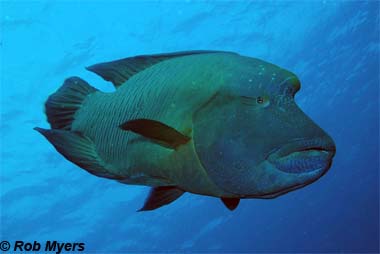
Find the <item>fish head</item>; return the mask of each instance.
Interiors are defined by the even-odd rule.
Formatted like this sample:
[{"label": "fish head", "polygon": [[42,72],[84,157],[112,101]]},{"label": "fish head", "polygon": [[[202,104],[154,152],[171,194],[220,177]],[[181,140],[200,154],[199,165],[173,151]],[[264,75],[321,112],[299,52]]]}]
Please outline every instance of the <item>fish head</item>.
[{"label": "fish head", "polygon": [[331,137],[312,120],[299,108],[294,99],[295,94],[300,90],[300,82],[296,75],[274,65],[257,60],[248,64],[249,68],[241,69],[227,79],[224,85],[213,94],[193,115],[194,139],[194,147],[201,163],[209,177],[219,188],[226,192],[242,198],[272,198],[302,187],[315,181],[325,174],[330,167],[335,153],[335,144]]}]

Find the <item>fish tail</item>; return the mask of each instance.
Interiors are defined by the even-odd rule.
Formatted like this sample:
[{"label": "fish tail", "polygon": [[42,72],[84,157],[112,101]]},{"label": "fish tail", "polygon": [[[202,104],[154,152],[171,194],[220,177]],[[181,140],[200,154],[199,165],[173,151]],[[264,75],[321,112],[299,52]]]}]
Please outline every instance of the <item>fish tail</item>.
[{"label": "fish tail", "polygon": [[118,180],[123,180],[125,177],[112,173],[112,171],[102,159],[96,151],[96,147],[92,140],[80,132],[74,131],[53,129],[49,130],[36,127],[37,128],[33,128],[40,133],[53,145],[56,150],[60,153],[68,160],[92,174],[101,177],[113,179]]},{"label": "fish tail", "polygon": [[77,77],[72,77],[65,80],[63,85],[54,93],[49,97],[45,104],[45,112],[47,116],[47,119],[50,124],[52,129],[71,130],[71,125],[74,119],[74,116],[76,112],[81,106],[83,102],[88,95],[97,91],[99,91],[90,85],[85,81]]}]

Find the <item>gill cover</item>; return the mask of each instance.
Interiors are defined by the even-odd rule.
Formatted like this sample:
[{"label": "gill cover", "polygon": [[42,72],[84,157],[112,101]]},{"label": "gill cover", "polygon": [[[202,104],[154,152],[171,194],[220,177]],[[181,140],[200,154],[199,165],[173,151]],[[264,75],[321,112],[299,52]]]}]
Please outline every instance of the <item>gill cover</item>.
[{"label": "gill cover", "polygon": [[[218,187],[227,192],[240,195],[249,195],[254,189],[254,185],[248,176],[253,166],[252,155],[254,153],[251,141],[247,136],[247,130],[253,126],[249,126],[252,121],[252,112],[242,110],[240,101],[235,98],[225,95],[219,93],[203,106],[194,114],[193,123],[194,125],[193,134],[195,149],[202,164],[209,177]],[[254,106],[250,108],[246,108],[250,110],[255,110]]]}]

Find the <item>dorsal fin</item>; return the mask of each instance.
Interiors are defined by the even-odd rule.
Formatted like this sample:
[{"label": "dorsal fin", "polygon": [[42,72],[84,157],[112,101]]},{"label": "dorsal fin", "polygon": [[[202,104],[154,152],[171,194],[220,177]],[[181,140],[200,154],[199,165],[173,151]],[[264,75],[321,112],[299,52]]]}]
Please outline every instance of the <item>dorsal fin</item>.
[{"label": "dorsal fin", "polygon": [[112,82],[116,88],[123,84],[125,82],[132,76],[137,73],[155,64],[169,59],[190,55],[199,54],[222,53],[233,53],[231,52],[219,51],[199,50],[194,51],[186,51],[169,53],[150,55],[141,55],[122,59],[114,61],[101,63],[90,66],[86,68],[86,69],[95,73],[102,77],[104,80]]}]

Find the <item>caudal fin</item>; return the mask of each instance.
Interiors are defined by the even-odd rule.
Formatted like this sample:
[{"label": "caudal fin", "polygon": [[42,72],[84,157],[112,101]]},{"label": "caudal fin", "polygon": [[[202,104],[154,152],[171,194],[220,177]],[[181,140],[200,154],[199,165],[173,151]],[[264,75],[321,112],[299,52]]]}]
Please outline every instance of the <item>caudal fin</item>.
[{"label": "caudal fin", "polygon": [[45,112],[47,116],[47,119],[50,124],[52,129],[71,130],[71,123],[73,122],[75,113],[81,106],[84,100],[88,95],[99,90],[91,86],[85,81],[78,77],[72,77],[65,80],[64,84],[54,93],[49,97],[45,104]]},{"label": "caudal fin", "polygon": [[123,177],[115,174],[108,168],[106,164],[97,153],[94,143],[87,137],[79,132],[63,130],[59,130],[55,129],[49,130],[36,127],[37,128],[33,128],[40,133],[54,146],[56,150],[60,153],[68,160],[92,174],[97,176],[102,177],[118,180],[124,179]]}]

